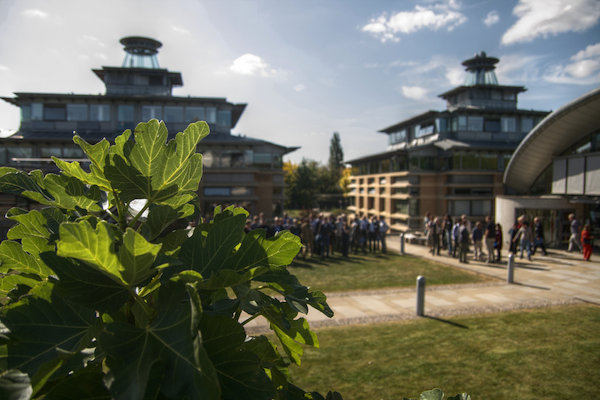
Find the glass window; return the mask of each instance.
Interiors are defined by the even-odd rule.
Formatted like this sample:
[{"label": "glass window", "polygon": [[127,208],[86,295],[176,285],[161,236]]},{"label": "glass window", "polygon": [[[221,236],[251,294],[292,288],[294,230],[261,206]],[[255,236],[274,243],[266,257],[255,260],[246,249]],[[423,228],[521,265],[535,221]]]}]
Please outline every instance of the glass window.
[{"label": "glass window", "polygon": [[183,122],[184,119],[183,108],[184,107],[172,106],[165,106],[164,109],[164,121],[167,122],[176,122],[174,123]]},{"label": "glass window", "polygon": [[488,132],[500,132],[501,128],[500,120],[490,120],[486,119],[485,122],[485,131]]},{"label": "glass window", "polygon": [[244,158],[245,166],[248,167],[252,167],[254,164],[254,151],[252,150],[245,150],[244,153]]},{"label": "glass window", "polygon": [[185,110],[185,122],[189,123],[190,122],[194,122],[201,121],[205,120],[205,112],[204,107],[186,107]]},{"label": "glass window", "polygon": [[220,125],[227,126],[231,126],[231,111],[229,110],[219,110],[217,116],[217,124]]},{"label": "glass window", "polygon": [[67,121],[88,121],[88,106],[85,104],[67,104]]},{"label": "glass window", "polygon": [[503,132],[516,132],[516,122],[515,118],[510,117],[512,118],[503,118],[501,119],[502,129]]},{"label": "glass window", "polygon": [[452,132],[456,132],[458,129],[458,119],[456,118],[452,118],[452,124],[451,122],[452,128]]},{"label": "glass window", "polygon": [[231,195],[236,196],[251,195],[252,193],[252,188],[244,187],[235,187],[231,188]]},{"label": "glass window", "polygon": [[484,170],[497,170],[498,168],[498,156],[494,154],[482,154],[480,155],[481,161],[481,169]]},{"label": "glass window", "polygon": [[372,174],[376,174],[380,173],[380,163],[378,162],[373,162],[369,163],[369,173]]},{"label": "glass window", "polygon": [[438,158],[436,157],[421,157],[421,168],[424,170],[430,171],[434,171],[438,170]]},{"label": "glass window", "polygon": [[531,118],[522,118],[521,121],[521,132],[526,133],[530,132],[533,128],[533,119]]},{"label": "glass window", "polygon": [[206,107],[206,122],[210,124],[213,124],[217,122],[217,111],[216,107]]},{"label": "glass window", "polygon": [[31,106],[29,105],[22,105],[21,108],[21,121],[24,122],[30,122],[31,120]]},{"label": "glass window", "polygon": [[509,100],[511,101],[516,99],[515,94],[516,93],[512,92],[505,91],[503,94],[503,99],[505,100]]},{"label": "glass window", "polygon": [[277,154],[273,154],[273,167],[277,169],[281,169],[282,167],[281,159],[281,155]]},{"label": "glass window", "polygon": [[471,203],[472,210],[471,211],[473,216],[479,216],[490,215],[492,209],[491,205],[491,201],[487,200],[472,200]]},{"label": "glass window", "polygon": [[419,162],[419,157],[415,156],[411,157],[409,157],[409,170],[413,171],[418,170],[420,169]]},{"label": "glass window", "polygon": [[52,156],[57,157],[62,157],[61,153],[61,149],[60,147],[56,148],[57,147],[43,147],[41,148],[40,149],[40,156],[43,158],[51,158]]},{"label": "glass window", "polygon": [[31,106],[31,120],[43,120],[43,104],[39,103],[32,103]]},{"label": "glass window", "polygon": [[266,168],[270,168],[271,166],[271,154],[269,153],[255,153],[254,156],[254,165],[259,167]]},{"label": "glass window", "polygon": [[475,116],[469,116],[468,119],[468,130],[471,131],[476,131],[478,132],[483,131],[483,117]]},{"label": "glass window", "polygon": [[230,196],[231,194],[231,188],[227,187],[206,187],[208,188],[204,188],[204,195],[207,196]]},{"label": "glass window", "polygon": [[134,120],[134,106],[132,105],[119,105],[118,108],[118,121],[121,122],[133,122]]},{"label": "glass window", "polygon": [[461,131],[467,130],[467,117],[465,116],[459,116],[458,119],[458,130]]},{"label": "glass window", "polygon": [[462,169],[479,169],[480,167],[479,162],[479,158],[477,154],[466,154],[461,157],[462,159]]},{"label": "glass window", "polygon": [[436,124],[436,128],[437,132],[446,132],[447,130],[447,120],[444,118],[436,118],[435,122]]},{"label": "glass window", "polygon": [[385,173],[390,171],[390,160],[388,159],[386,159],[381,161],[381,169],[382,173]]},{"label": "glass window", "polygon": [[98,104],[96,105],[90,105],[89,114],[90,112],[90,121],[110,121],[111,118],[110,113],[110,105],[106,104]]},{"label": "glass window", "polygon": [[44,120],[51,121],[62,121],[66,120],[66,107],[63,105],[59,106],[45,106],[44,109]]},{"label": "glass window", "polygon": [[10,161],[18,161],[18,159],[28,158],[32,158],[33,156],[33,151],[31,147],[9,147],[7,148],[8,152],[8,157]]},{"label": "glass window", "polygon": [[2,165],[2,166],[7,164],[7,155],[6,148],[2,147],[0,147],[0,165]]},{"label": "glass window", "polygon": [[396,213],[409,214],[409,200],[394,200],[395,206],[395,211]]},{"label": "glass window", "polygon": [[408,168],[407,167],[406,157],[402,156],[393,156],[391,162],[392,160],[392,172],[404,171]]},{"label": "glass window", "polygon": [[160,106],[142,106],[142,120],[144,121],[148,121],[152,119],[156,119],[161,120],[162,118],[162,107]]},{"label": "glass window", "polygon": [[63,153],[63,157],[68,158],[84,158],[84,153],[81,148],[64,148],[62,149]]},{"label": "glass window", "polygon": [[425,126],[417,125],[415,129],[415,137],[418,138],[427,135],[432,134],[434,131],[434,125],[429,125]]},{"label": "glass window", "polygon": [[419,206],[419,200],[417,199],[410,199],[408,200],[409,204],[409,215],[412,216],[418,216],[420,215]]},{"label": "glass window", "polygon": [[455,201],[450,201],[450,207],[452,211],[450,212],[454,215],[461,215],[465,214],[467,215],[471,215],[470,208],[470,201],[466,200],[453,200]]}]

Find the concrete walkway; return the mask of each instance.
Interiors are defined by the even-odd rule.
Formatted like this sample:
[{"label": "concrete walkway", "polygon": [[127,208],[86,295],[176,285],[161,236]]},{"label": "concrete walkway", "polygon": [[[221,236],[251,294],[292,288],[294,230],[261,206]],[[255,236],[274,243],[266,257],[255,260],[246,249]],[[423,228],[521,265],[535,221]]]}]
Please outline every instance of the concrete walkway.
[{"label": "concrete walkway", "polygon": [[[457,258],[452,258],[447,255],[437,256],[430,255],[426,246],[405,244],[405,254],[467,270],[494,278],[492,283],[427,287],[425,299],[425,316],[436,318],[444,318],[454,315],[542,307],[554,305],[587,302],[600,305],[600,255],[593,255],[591,263],[584,261],[581,254],[551,249],[546,257],[538,253],[531,260],[515,258],[514,284],[507,284],[507,263],[508,253],[504,251],[502,263],[488,264],[470,259],[468,264],[459,263]],[[331,319],[311,308],[306,317],[312,327],[369,323],[416,318],[416,292],[415,288],[344,293],[327,293],[328,303],[336,315]],[[258,332],[268,329],[266,319],[259,317],[246,325],[248,332]],[[398,236],[388,236],[388,252],[399,252],[400,242]]]}]

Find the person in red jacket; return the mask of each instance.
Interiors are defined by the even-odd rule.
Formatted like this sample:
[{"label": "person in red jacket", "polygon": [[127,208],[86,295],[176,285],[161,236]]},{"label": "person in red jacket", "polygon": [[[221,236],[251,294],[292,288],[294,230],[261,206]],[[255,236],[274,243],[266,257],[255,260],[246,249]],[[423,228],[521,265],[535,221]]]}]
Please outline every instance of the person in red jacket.
[{"label": "person in red jacket", "polygon": [[592,254],[593,249],[592,246],[592,239],[594,238],[590,233],[590,225],[586,224],[583,229],[583,230],[581,234],[581,240],[583,247],[583,252],[584,260],[586,261],[590,261],[590,258]]}]

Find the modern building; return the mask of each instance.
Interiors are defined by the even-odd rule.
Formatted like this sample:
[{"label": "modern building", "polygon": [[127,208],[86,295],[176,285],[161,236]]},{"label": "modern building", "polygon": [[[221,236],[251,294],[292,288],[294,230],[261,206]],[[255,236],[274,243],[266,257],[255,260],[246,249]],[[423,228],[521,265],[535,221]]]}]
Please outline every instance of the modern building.
[{"label": "modern building", "polygon": [[[192,122],[204,119],[210,127],[211,134],[199,144],[198,151],[204,155],[204,174],[198,194],[205,214],[211,215],[214,206],[235,204],[245,208],[252,214],[264,213],[268,217],[280,211],[284,201],[282,156],[297,149],[243,136],[231,135],[231,129],[235,127],[247,105],[228,102],[226,98],[173,96],[172,89],[183,85],[182,73],[160,68],[157,57],[158,50],[162,45],[158,40],[141,37],[128,37],[121,39],[126,54],[122,67],[103,67],[92,71],[105,83],[106,94],[15,93],[15,97],[1,98],[21,109],[21,128],[11,136],[0,140],[0,165],[26,170],[40,169],[46,172],[59,172],[51,159],[52,155],[67,160],[85,162],[84,153],[71,141],[74,131],[91,144],[106,138],[111,141],[126,129],[134,129],[137,123],[155,118],[164,121],[169,130],[170,139]],[[0,210],[3,216],[10,207],[17,206],[27,209],[39,206],[17,196],[1,195]],[[4,237],[8,222],[4,220],[0,225],[0,237]]]},{"label": "modern building", "polygon": [[566,104],[550,114],[526,136],[515,151],[505,171],[503,181],[514,195],[499,196],[496,200],[496,219],[505,226],[510,226],[518,216],[523,215],[530,221],[536,216],[540,218],[544,226],[546,242],[551,246],[557,246],[567,241],[570,235],[568,215],[573,212],[580,223],[590,223],[594,235],[600,238],[600,88],[597,88]]},{"label": "modern building", "polygon": [[437,216],[447,213],[454,217],[466,214],[472,219],[481,220],[484,216],[495,212],[495,197],[504,194],[503,175],[514,151],[523,139],[549,112],[545,111],[525,110],[517,108],[519,94],[526,91],[526,87],[500,85],[494,71],[499,59],[487,56],[485,51],[462,63],[467,72],[465,84],[439,95],[448,104],[445,111],[428,111],[380,130],[389,137],[386,151],[347,161],[352,167],[350,207],[356,214],[385,216],[393,229],[399,231],[422,230],[423,215],[429,212]]}]

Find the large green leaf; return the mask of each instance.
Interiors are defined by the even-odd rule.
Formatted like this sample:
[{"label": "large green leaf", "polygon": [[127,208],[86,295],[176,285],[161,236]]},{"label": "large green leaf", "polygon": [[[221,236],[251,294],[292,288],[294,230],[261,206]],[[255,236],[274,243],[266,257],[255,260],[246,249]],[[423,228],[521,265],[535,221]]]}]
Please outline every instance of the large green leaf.
[{"label": "large green leaf", "polygon": [[83,373],[68,377],[64,380],[60,382],[55,386],[44,396],[44,400],[81,400],[85,399],[104,400],[110,400],[111,396],[109,392],[105,387],[102,380],[105,375],[101,372],[92,372],[88,373]]},{"label": "large green leaf", "polygon": [[38,259],[24,251],[22,245],[15,241],[5,240],[0,245],[0,272],[18,271],[21,273],[38,275],[43,278],[46,278],[54,272]]},{"label": "large green leaf", "polygon": [[130,297],[128,290],[103,273],[85,264],[74,262],[67,258],[58,257],[54,252],[41,253],[41,258],[58,276],[60,280],[55,285],[55,289],[60,295],[74,303],[102,312],[111,313],[116,311],[121,308]]},{"label": "large green leaf", "polygon": [[40,173],[39,171],[34,171],[28,173],[11,168],[4,167],[0,169],[0,192],[8,194],[14,194],[24,196],[44,204],[53,200],[49,193],[45,190],[39,177]]},{"label": "large green leaf", "polygon": [[275,391],[271,381],[265,372],[260,366],[260,359],[251,350],[239,350],[244,344],[246,337],[245,329],[238,322],[226,317],[212,317],[204,315],[200,323],[200,329],[202,333],[203,345],[206,349],[209,356],[219,375],[224,398],[242,400],[268,400],[274,397]]},{"label": "large green leaf", "polygon": [[28,296],[23,297],[20,301],[4,307],[0,313],[0,335],[7,337],[9,341],[7,345],[0,347],[0,370],[17,369],[33,376],[43,364],[56,360],[61,353],[75,354],[89,345],[97,328],[96,324],[97,320],[96,313],[92,310],[77,306],[56,295],[53,291],[53,284],[49,282],[42,282],[30,291]]},{"label": "large green leaf", "polygon": [[246,234],[239,249],[229,262],[233,270],[239,270],[259,265],[263,265],[271,267],[277,267],[289,265],[302,247],[300,240],[297,236],[287,231],[282,232],[278,235],[274,237],[266,239],[264,230],[253,230]]},{"label": "large green leaf", "polygon": [[201,399],[220,399],[221,394],[216,373],[202,345],[202,339],[197,330],[197,325],[201,308],[196,299],[191,300],[185,288],[186,283],[182,280],[164,282],[160,290],[158,314],[150,326],[143,329],[121,322],[110,323],[99,337],[100,344],[108,356],[107,362],[110,372],[105,382],[111,393],[115,399],[143,399],[151,370],[155,364],[165,364],[165,376],[161,383],[161,390],[167,397],[174,398]]},{"label": "large green leaf", "polygon": [[147,199],[150,203],[165,201],[181,191],[193,191],[197,190],[202,173],[201,155],[195,152],[197,145],[201,139],[208,135],[208,125],[204,122],[199,122],[192,124],[183,132],[178,133],[175,139],[166,144],[168,132],[164,123],[152,120],[147,123],[139,123],[135,130],[134,135],[136,143],[128,149],[128,156],[122,151],[115,151],[111,158],[111,165],[105,166],[105,175],[112,183],[114,188],[120,191],[122,200],[129,201],[136,199]]},{"label": "large green leaf", "polygon": [[123,243],[119,253],[119,259],[122,266],[121,274],[124,280],[131,286],[135,286],[142,282],[157,272],[153,267],[156,258],[161,248],[161,244],[152,244],[146,241],[143,236],[139,234],[129,227],[123,235]]}]

